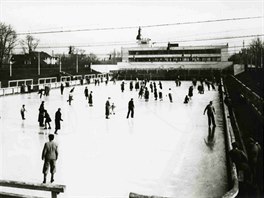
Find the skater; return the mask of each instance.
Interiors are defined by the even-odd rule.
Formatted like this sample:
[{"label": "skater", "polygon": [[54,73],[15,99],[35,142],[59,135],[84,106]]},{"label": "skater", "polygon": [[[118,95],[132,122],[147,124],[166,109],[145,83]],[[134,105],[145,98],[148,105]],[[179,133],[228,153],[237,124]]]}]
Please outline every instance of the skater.
[{"label": "skater", "polygon": [[151,81],[150,84],[151,93],[153,93],[153,85]]},{"label": "skater", "polygon": [[204,111],[204,116],[206,111],[207,111],[208,121],[209,128],[210,127],[212,122],[213,126],[214,127],[216,126],[215,122],[214,113],[215,115],[215,110],[212,104],[214,103],[211,101],[210,102],[206,107]]},{"label": "skater", "polygon": [[84,92],[85,98],[87,101],[89,94],[88,89],[86,85]]},{"label": "skater", "polygon": [[93,94],[92,90],[89,95],[88,100],[89,106],[93,106],[93,99],[92,92]]},{"label": "skater", "polygon": [[154,97],[156,101],[158,97],[157,91],[157,88],[155,86],[154,88]]},{"label": "skater", "polygon": [[163,95],[161,89],[159,92],[159,97],[160,101],[163,101]]},{"label": "skater", "polygon": [[130,91],[134,90],[133,89],[133,81],[131,81],[130,84]]},{"label": "skater", "polygon": [[113,102],[110,108],[111,110],[110,114],[116,115],[115,114],[115,109],[116,107],[114,103]]},{"label": "skater", "polygon": [[23,120],[25,120],[25,114],[26,108],[25,110],[25,105],[23,103],[21,110],[20,111],[22,119]]},{"label": "skater", "polygon": [[60,121],[64,121],[63,120],[61,117],[61,111],[60,113],[61,109],[62,108],[58,108],[57,112],[55,114],[55,130],[54,134],[57,134],[57,131],[61,128]]},{"label": "skater", "polygon": [[63,83],[62,82],[60,87],[61,95],[63,95],[64,87]]},{"label": "skater", "polygon": [[162,89],[162,85],[161,81],[159,81],[159,85],[160,89]]},{"label": "skater", "polygon": [[106,119],[109,119],[110,109],[110,101],[109,103],[110,97],[108,97],[108,101],[107,99],[105,106],[105,111]]},{"label": "skater", "polygon": [[148,102],[149,98],[149,92],[147,87],[145,87],[145,91],[144,96],[146,102]]},{"label": "skater", "polygon": [[139,88],[139,85],[138,78],[135,84],[135,86],[136,92]]},{"label": "skater", "polygon": [[46,179],[48,172],[48,171],[50,167],[51,178],[50,183],[54,182],[54,175],[56,171],[56,162],[58,158],[58,145],[52,140],[54,140],[54,136],[53,134],[49,134],[48,139],[49,137],[49,142],[46,142],[43,149],[42,154],[42,160],[44,160],[43,171],[42,171],[44,176],[43,183],[46,183]]},{"label": "skater", "polygon": [[184,104],[188,104],[189,100],[189,99],[188,95],[186,95],[184,100]]},{"label": "skater", "polygon": [[69,97],[67,101],[67,103],[68,101],[70,106],[71,104],[72,99],[73,101],[73,96],[72,92],[69,93]]},{"label": "skater", "polygon": [[40,94],[40,100],[42,98],[43,92],[46,90],[42,89],[39,89],[38,94]]},{"label": "skater", "polygon": [[131,118],[135,117],[134,116],[134,104],[133,99],[132,97],[128,104],[128,110],[127,117],[128,119],[131,111]]},{"label": "skater", "polygon": [[193,95],[193,86],[191,86],[189,87],[189,91],[188,94],[190,100]]},{"label": "skater", "polygon": [[171,103],[173,102],[172,97],[171,87],[170,89],[169,87],[169,91],[168,96]]},{"label": "skater", "polygon": [[45,121],[45,128],[43,129],[47,129],[47,123],[49,127],[48,129],[51,129],[50,122],[52,121],[49,114],[48,114],[47,110],[44,111],[45,115],[44,113]]},{"label": "skater", "polygon": [[125,85],[124,81],[122,81],[121,86],[121,91],[124,92],[124,83]]},{"label": "skater", "polygon": [[139,91],[139,95],[138,98],[142,98],[143,94],[143,86],[141,86]]},{"label": "skater", "polygon": [[40,127],[44,127],[44,122],[43,124],[44,120],[44,113],[45,109],[44,106],[44,102],[43,100],[39,108],[39,114],[38,119],[39,125]]}]

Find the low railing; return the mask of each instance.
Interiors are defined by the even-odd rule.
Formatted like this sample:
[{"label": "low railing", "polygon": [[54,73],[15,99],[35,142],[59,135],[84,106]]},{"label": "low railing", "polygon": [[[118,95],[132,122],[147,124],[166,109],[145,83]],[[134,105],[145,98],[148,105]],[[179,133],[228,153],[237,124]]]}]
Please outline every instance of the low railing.
[{"label": "low railing", "polygon": [[[85,81],[89,78],[90,79],[90,83],[94,83],[94,79],[96,79],[96,77],[102,77],[104,81],[105,80],[107,74],[99,74],[99,76],[98,76],[95,74],[91,74],[87,75],[84,75],[84,78],[80,78],[82,77],[81,75],[75,76],[77,78],[73,80],[71,76],[65,76],[61,77],[60,82],[58,82],[56,77],[39,78],[38,81],[39,84],[33,84],[30,79],[17,80],[9,81],[9,87],[11,83],[16,83],[16,86],[10,87],[0,88],[0,96],[3,96],[8,95],[21,93],[21,86],[19,86],[19,83],[24,82],[30,82],[27,80],[30,80],[31,89],[30,91],[32,92],[40,90],[38,89],[43,89],[46,85],[50,87],[51,88],[59,88],[62,82],[63,83],[68,83],[69,86],[74,86],[78,85],[87,84],[87,81]],[[28,86],[24,86],[24,89],[25,93],[28,92]]]},{"label": "low railing", "polygon": [[[63,185],[47,184],[32,183],[15,181],[5,180],[0,180],[0,186],[5,187],[14,188],[25,189],[41,191],[47,191],[51,192],[51,198],[57,198],[57,196],[59,193],[63,193],[65,190],[66,186]],[[0,192],[0,197],[3,198],[29,198],[27,197],[34,198],[40,198],[40,197],[24,195],[6,192]]]},{"label": "low railing", "polygon": [[264,102],[263,98],[262,98],[253,91],[248,87],[245,85],[239,80],[233,76],[230,76],[230,80],[231,79],[234,86],[236,86],[236,89],[239,90],[240,90],[244,97],[248,102],[255,110],[259,116],[263,116],[263,108]]}]

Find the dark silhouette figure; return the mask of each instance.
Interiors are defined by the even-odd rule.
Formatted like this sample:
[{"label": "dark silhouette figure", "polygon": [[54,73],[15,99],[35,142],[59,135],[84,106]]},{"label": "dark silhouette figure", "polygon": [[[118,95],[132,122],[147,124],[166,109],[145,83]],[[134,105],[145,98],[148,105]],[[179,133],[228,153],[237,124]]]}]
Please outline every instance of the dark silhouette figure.
[{"label": "dark silhouette figure", "polygon": [[135,117],[134,116],[134,104],[133,99],[132,97],[128,104],[128,110],[127,117],[128,119],[131,111],[131,118]]},{"label": "dark silhouette figure", "polygon": [[63,95],[64,87],[63,83],[62,82],[60,87],[61,95]]},{"label": "dark silhouette figure", "polygon": [[61,117],[61,111],[60,113],[61,109],[62,108],[58,108],[57,112],[55,114],[55,132],[53,133],[57,134],[57,131],[61,129],[61,126],[60,121],[63,121]]},{"label": "dark silhouette figure", "polygon": [[39,108],[39,114],[38,119],[39,125],[40,127],[44,127],[44,112],[45,110],[44,106],[44,102],[43,100]]},{"label": "dark silhouette figure", "polygon": [[45,123],[45,128],[43,129],[47,129],[47,123],[49,127],[49,129],[51,129],[50,122],[52,121],[49,114],[48,114],[47,110],[44,111]]},{"label": "dark silhouette figure", "polygon": [[211,124],[212,123],[214,127],[216,126],[215,122],[214,113],[215,115],[215,110],[212,104],[214,103],[211,101],[210,102],[206,107],[204,111],[204,116],[206,111],[207,111],[208,121],[208,125],[210,128]]}]

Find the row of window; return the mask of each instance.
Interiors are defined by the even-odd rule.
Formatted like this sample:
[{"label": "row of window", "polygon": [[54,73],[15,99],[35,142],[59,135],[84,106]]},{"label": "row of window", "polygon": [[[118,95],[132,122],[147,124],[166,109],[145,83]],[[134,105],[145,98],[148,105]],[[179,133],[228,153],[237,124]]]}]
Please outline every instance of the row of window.
[{"label": "row of window", "polygon": [[188,50],[140,50],[134,50],[136,51],[131,50],[129,51],[129,55],[155,55],[172,54],[183,54],[181,55],[188,54],[221,54],[221,49],[192,49]]},{"label": "row of window", "polygon": [[180,57],[178,58],[129,58],[129,62],[183,62],[181,61],[188,62],[220,62],[221,60],[221,58],[219,57],[183,57],[185,58]]}]

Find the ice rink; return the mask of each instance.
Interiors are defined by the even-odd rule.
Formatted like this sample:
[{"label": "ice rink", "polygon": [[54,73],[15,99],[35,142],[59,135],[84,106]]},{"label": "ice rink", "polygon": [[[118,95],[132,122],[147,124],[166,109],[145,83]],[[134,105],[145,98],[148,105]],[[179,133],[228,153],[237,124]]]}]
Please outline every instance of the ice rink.
[{"label": "ice rink", "polygon": [[[120,80],[114,86],[112,81],[107,85],[101,82],[100,86],[91,85],[76,86],[71,106],[66,102],[71,87],[64,90],[64,95],[60,95],[60,89],[52,89],[48,97],[43,96],[40,100],[38,93],[15,95],[0,97],[0,150],[0,178],[3,179],[41,183],[43,179],[41,154],[44,143],[48,140],[48,133],[54,133],[54,120],[56,111],[60,106],[63,121],[55,139],[59,146],[59,157],[57,163],[57,171],[55,175],[55,183],[66,185],[66,192],[58,196],[72,198],[86,197],[99,198],[128,197],[129,193],[133,192],[146,195],[155,195],[169,197],[219,197],[225,194],[228,187],[223,123],[218,92],[205,89],[205,95],[198,94],[197,88],[194,88],[194,95],[189,104],[183,104],[184,97],[188,92],[191,81],[183,81],[181,87],[177,87],[173,81],[163,81],[163,101],[155,101],[152,92],[148,102],[138,98],[138,92],[129,90],[129,82],[126,81],[124,94],[120,88]],[[207,115],[203,115],[204,109],[211,99],[216,110],[216,127],[213,139],[208,137],[208,130]],[[52,129],[45,130],[38,126],[38,109],[42,100],[46,101],[45,106],[51,117]],[[110,119],[105,119],[105,103],[108,97],[112,97],[110,101],[116,104],[115,115],[110,115]],[[93,91],[94,106],[90,108],[84,94],[84,86],[88,86],[89,92]],[[130,98],[134,98],[135,110],[134,118],[126,118]],[[21,119],[20,110],[24,103],[26,110],[26,120]],[[170,87],[172,89],[173,103],[169,102],[167,95]],[[41,192],[36,195],[43,195]],[[45,195],[50,196],[47,192]]]}]

